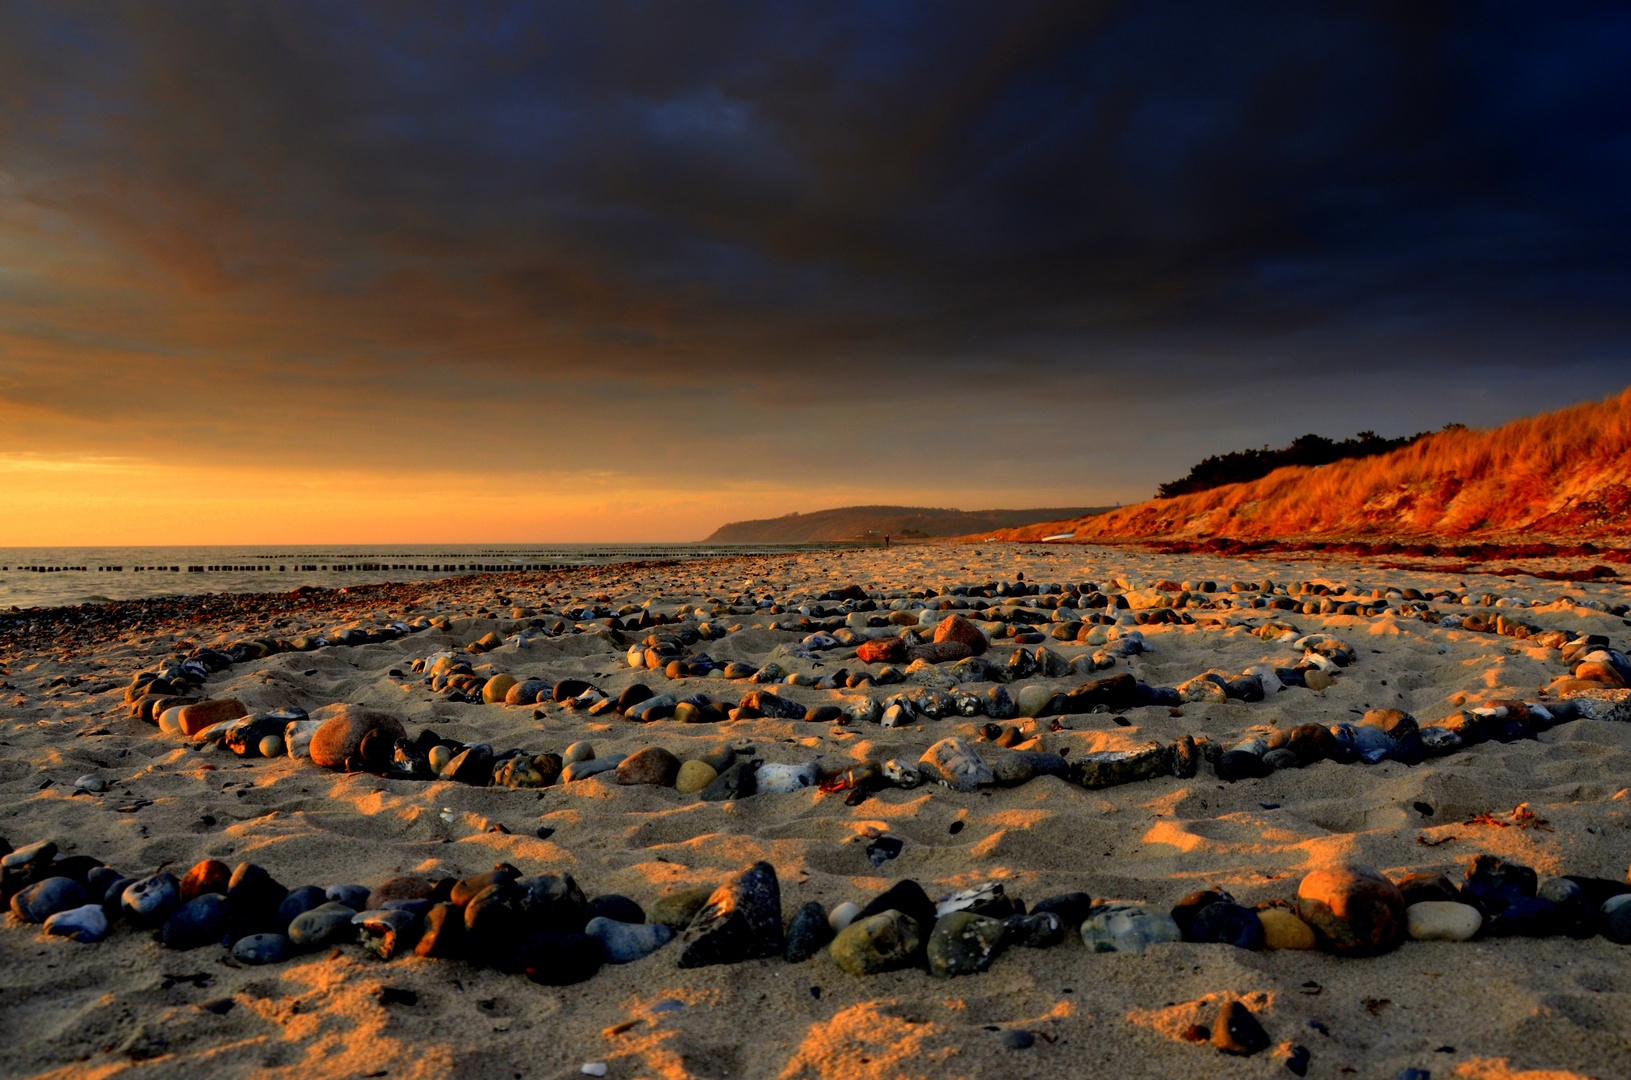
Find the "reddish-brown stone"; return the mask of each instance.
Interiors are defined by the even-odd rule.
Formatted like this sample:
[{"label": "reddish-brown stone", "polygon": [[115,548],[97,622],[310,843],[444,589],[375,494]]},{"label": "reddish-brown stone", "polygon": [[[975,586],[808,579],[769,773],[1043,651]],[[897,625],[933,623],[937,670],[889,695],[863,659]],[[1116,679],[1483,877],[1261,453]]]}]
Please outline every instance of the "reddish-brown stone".
[{"label": "reddish-brown stone", "polygon": [[393,740],[407,736],[399,720],[390,714],[346,704],[335,715],[318,728],[312,737],[309,753],[314,764],[328,768],[342,767],[347,758],[362,759],[361,746],[364,737],[378,729]]},{"label": "reddish-brown stone", "polygon": [[984,633],[962,616],[953,614],[937,625],[932,638],[935,643],[956,642],[966,645],[970,651],[969,655],[982,655],[988,647],[989,643]]},{"label": "reddish-brown stone", "polygon": [[1368,955],[1386,951],[1398,943],[1404,932],[1404,904],[1401,889],[1376,870],[1363,866],[1349,866],[1316,870],[1307,875],[1299,885],[1297,896],[1297,914],[1314,929],[1319,946],[1328,951],[1349,955]]},{"label": "reddish-brown stone", "polygon": [[227,894],[232,872],[226,864],[217,860],[205,860],[196,864],[184,875],[179,884],[181,899],[184,903],[206,893]]},{"label": "reddish-brown stone", "polygon": [[897,663],[906,660],[907,648],[905,641],[898,637],[887,637],[865,642],[857,648],[857,658],[864,663]]},{"label": "reddish-brown stone", "polygon": [[216,699],[197,702],[184,706],[178,715],[177,720],[182,733],[190,737],[218,723],[239,718],[248,714],[244,706],[235,699]]}]

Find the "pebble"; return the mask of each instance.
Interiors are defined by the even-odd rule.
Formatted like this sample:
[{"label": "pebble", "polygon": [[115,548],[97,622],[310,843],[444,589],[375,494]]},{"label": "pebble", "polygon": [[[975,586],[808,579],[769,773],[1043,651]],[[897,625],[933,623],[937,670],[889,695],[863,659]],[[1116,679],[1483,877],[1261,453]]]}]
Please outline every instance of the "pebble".
[{"label": "pebble", "polygon": [[1266,943],[1263,925],[1256,912],[1231,902],[1220,902],[1207,905],[1197,912],[1184,938],[1198,943],[1220,943],[1250,950],[1262,949]]},{"label": "pebble", "polygon": [[732,963],[781,954],[785,947],[781,915],[780,889],[774,868],[768,862],[760,861],[739,873],[734,879],[716,891],[685,932],[679,967],[689,968]]},{"label": "pebble", "polygon": [[593,977],[604,963],[604,951],[600,942],[581,933],[542,934],[528,942],[517,958],[521,969],[531,981],[538,984],[555,986],[572,985]]},{"label": "pebble", "polygon": [[1306,950],[1315,948],[1315,936],[1311,927],[1296,915],[1282,908],[1266,908],[1255,913],[1263,929],[1264,947],[1276,950]]},{"label": "pebble", "polygon": [[680,768],[680,763],[677,757],[669,751],[661,747],[652,746],[643,748],[627,756],[615,767],[616,782],[623,785],[673,786]]},{"label": "pebble", "polygon": [[861,906],[851,901],[845,901],[836,906],[828,917],[828,923],[835,934],[851,924],[861,914]]},{"label": "pebble", "polygon": [[290,948],[290,941],[282,934],[259,933],[246,936],[238,940],[232,947],[232,957],[239,962],[251,965],[262,965],[282,962],[286,957]]},{"label": "pebble", "polygon": [[1344,955],[1368,955],[1388,950],[1398,943],[1405,930],[1403,897],[1398,887],[1377,871],[1367,866],[1356,865],[1316,870],[1305,876],[1299,885],[1296,904],[1298,916],[1312,927],[1321,948]]},{"label": "pebble", "polygon": [[653,923],[632,924],[603,917],[596,917],[589,920],[583,933],[601,943],[606,962],[614,965],[630,963],[648,956],[670,942],[677,934],[669,926]]},{"label": "pebble", "polygon": [[55,912],[44,920],[43,930],[48,935],[63,936],[82,943],[93,943],[102,939],[109,930],[109,920],[102,904],[89,904]]},{"label": "pebble", "polygon": [[995,776],[991,769],[962,738],[951,736],[930,745],[917,762],[925,777],[958,791],[973,792],[983,784],[995,784]]},{"label": "pebble", "polygon": [[829,950],[834,961],[841,969],[858,976],[870,975],[911,965],[923,942],[918,922],[899,911],[891,909],[869,916],[859,918],[837,933]]},{"label": "pebble", "polygon": [[380,732],[385,739],[383,746],[390,747],[395,739],[407,737],[399,719],[386,713],[351,705],[342,705],[336,713],[321,724],[311,737],[308,752],[314,764],[327,768],[341,768],[348,758],[361,758],[362,741],[373,732]]},{"label": "pebble", "polygon": [[437,775],[441,774],[453,756],[453,749],[444,744],[436,744],[427,753],[427,758],[431,768]]},{"label": "pebble", "polygon": [[34,924],[43,923],[56,914],[84,906],[90,898],[85,888],[81,883],[66,877],[57,876],[46,878],[27,887],[11,896],[10,906],[12,913],[23,922]]},{"label": "pebble", "polygon": [[331,902],[345,905],[355,911],[364,911],[375,905],[370,904],[370,899],[376,891],[389,894],[390,890],[383,888],[379,890],[370,890],[367,886],[356,884],[337,884],[329,887],[325,892],[326,899]]},{"label": "pebble", "polygon": [[1081,925],[1080,934],[1090,952],[1122,952],[1141,954],[1151,945],[1177,942],[1183,939],[1180,930],[1169,914],[1138,904],[1106,904],[1097,906]]},{"label": "pebble", "polygon": [[1601,905],[1599,915],[1603,936],[1612,942],[1623,945],[1631,944],[1631,894],[1624,894],[1610,898]]},{"label": "pebble", "polygon": [[1064,925],[1072,929],[1077,929],[1092,911],[1092,901],[1091,896],[1083,891],[1047,897],[1030,907],[1031,914],[1046,913],[1053,913],[1058,915]]},{"label": "pebble", "polygon": [[626,757],[622,754],[613,754],[607,757],[576,761],[569,764],[563,769],[560,778],[562,783],[570,783],[615,770]]},{"label": "pebble", "polygon": [[1005,1048],[1012,1050],[1021,1050],[1029,1048],[1035,1044],[1035,1037],[1032,1032],[1021,1029],[1004,1029],[999,1035],[999,1040]]},{"label": "pebble", "polygon": [[422,919],[422,927],[419,938],[414,947],[415,954],[422,957],[451,958],[461,955],[464,933],[464,919],[462,909],[450,903],[442,902],[431,906]]},{"label": "pebble", "polygon": [[925,933],[935,924],[937,906],[927,895],[918,883],[905,878],[876,896],[864,906],[858,914],[856,919],[862,919],[887,910],[897,910],[912,918]]},{"label": "pebble", "polygon": [[172,874],[164,872],[137,881],[126,888],[121,895],[121,905],[129,921],[136,927],[151,927],[161,925],[181,902],[179,884]]},{"label": "pebble", "polygon": [[928,938],[926,952],[930,974],[940,977],[950,977],[987,971],[1005,943],[1005,926],[1003,921],[964,910],[953,912],[937,920]]},{"label": "pebble", "polygon": [[309,950],[350,941],[356,932],[351,920],[359,913],[349,906],[330,901],[297,916],[289,924],[287,936],[295,947]]},{"label": "pebble", "polygon": [[650,922],[666,926],[677,931],[682,931],[689,926],[696,914],[707,902],[713,890],[699,887],[675,890],[661,895],[651,905],[647,915]]},{"label": "pebble", "polygon": [[1270,1041],[1268,1036],[1257,1019],[1245,1005],[1237,1000],[1230,999],[1223,1002],[1212,1028],[1212,1044],[1223,1053],[1241,1056],[1250,1056],[1268,1048]]},{"label": "pebble", "polygon": [[770,763],[759,766],[755,771],[754,778],[756,789],[759,794],[785,794],[816,786],[819,776],[819,768],[815,761],[799,765]]},{"label": "pebble", "polygon": [[757,793],[755,768],[752,760],[739,760],[725,769],[700,792],[701,801],[728,801],[750,797]]},{"label": "pebble", "polygon": [[91,793],[100,793],[106,790],[107,784],[104,778],[97,774],[93,773],[83,775],[77,778],[74,783],[75,790]]},{"label": "pebble", "polygon": [[602,917],[623,923],[642,924],[647,922],[646,914],[637,902],[628,897],[618,894],[602,894],[588,901],[586,913],[589,918]]},{"label": "pebble", "polygon": [[410,949],[417,943],[421,920],[417,914],[403,909],[377,909],[358,913],[351,919],[356,929],[358,944],[387,960]]},{"label": "pebble", "polygon": [[570,744],[563,755],[564,764],[570,764],[578,762],[593,760],[596,755],[593,745],[589,742],[580,740]]},{"label": "pebble", "polygon": [[230,921],[225,896],[211,892],[199,895],[183,904],[171,913],[161,928],[160,939],[166,947],[180,951],[188,950],[219,942],[225,935]]},{"label": "pebble", "polygon": [[829,921],[829,916],[820,902],[811,900],[796,911],[787,929],[784,957],[789,963],[800,963],[813,957],[834,938],[835,932]]},{"label": "pebble", "polygon": [[1405,919],[1408,936],[1414,940],[1462,942],[1470,940],[1477,934],[1483,923],[1483,917],[1477,908],[1463,903],[1444,901],[1421,901],[1405,907]]},{"label": "pebble", "polygon": [[203,860],[189,869],[179,882],[180,897],[183,903],[189,902],[201,895],[208,893],[226,894],[231,877],[231,868],[224,863],[217,860]]},{"label": "pebble", "polygon": [[707,763],[699,760],[691,760],[682,763],[677,772],[674,784],[677,791],[682,794],[692,794],[702,791],[720,775],[714,768]]},{"label": "pebble", "polygon": [[1064,922],[1058,914],[1050,911],[1011,915],[1004,919],[1004,945],[1031,948],[1047,948],[1063,940],[1065,929]]}]

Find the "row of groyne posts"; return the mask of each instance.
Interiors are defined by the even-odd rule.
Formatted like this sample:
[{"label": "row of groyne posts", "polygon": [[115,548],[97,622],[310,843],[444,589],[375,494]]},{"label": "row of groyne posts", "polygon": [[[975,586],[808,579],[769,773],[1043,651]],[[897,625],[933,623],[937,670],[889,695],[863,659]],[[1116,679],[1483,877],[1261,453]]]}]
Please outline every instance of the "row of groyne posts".
[{"label": "row of groyne posts", "polygon": [[[148,572],[182,573],[247,572],[374,572],[413,571],[429,573],[487,573],[552,571],[613,561],[675,559],[705,559],[741,554],[738,550],[687,549],[558,553],[542,554],[548,561],[441,561],[450,557],[410,558],[406,561],[376,561],[365,556],[347,562],[331,556],[324,562],[262,561],[243,563],[195,565],[19,565],[15,571],[39,573],[84,572],[95,573]],[[0,566],[0,573],[14,570],[9,566]]]}]

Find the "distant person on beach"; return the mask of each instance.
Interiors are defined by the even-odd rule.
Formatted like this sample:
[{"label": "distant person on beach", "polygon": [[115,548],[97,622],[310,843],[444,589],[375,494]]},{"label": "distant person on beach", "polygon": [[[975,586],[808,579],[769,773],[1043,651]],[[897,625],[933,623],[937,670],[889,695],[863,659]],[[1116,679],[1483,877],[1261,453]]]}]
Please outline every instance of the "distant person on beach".
[{"label": "distant person on beach", "polygon": [[885,534],[885,545],[886,549],[890,547],[890,534]]}]

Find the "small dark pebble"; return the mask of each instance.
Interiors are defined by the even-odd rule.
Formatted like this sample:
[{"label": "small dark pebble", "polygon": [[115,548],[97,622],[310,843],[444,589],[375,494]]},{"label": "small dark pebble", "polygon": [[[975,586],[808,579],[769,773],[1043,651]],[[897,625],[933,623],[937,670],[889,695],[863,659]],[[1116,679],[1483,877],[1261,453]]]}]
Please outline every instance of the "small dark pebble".
[{"label": "small dark pebble", "polygon": [[819,986],[811,986],[810,989],[811,998],[820,999],[822,995],[822,988]]},{"label": "small dark pebble", "polygon": [[199,1005],[199,1009],[218,1015],[224,1015],[234,1009],[235,1001],[231,998],[220,998]]},{"label": "small dark pebble", "polygon": [[1118,715],[1113,717],[1113,721],[1117,726],[1126,727],[1131,726],[1131,721],[1124,716]]},{"label": "small dark pebble", "polygon": [[1310,1053],[1307,1048],[1301,1045],[1297,1045],[1292,1048],[1286,1060],[1286,1068],[1298,1077],[1306,1076],[1310,1061]]},{"label": "small dark pebble", "polygon": [[1405,1068],[1397,1075],[1396,1080],[1431,1080],[1431,1073],[1427,1070],[1412,1068]]},{"label": "small dark pebble", "polygon": [[999,1035],[999,1039],[1006,1048],[1013,1050],[1020,1050],[1030,1048],[1035,1043],[1035,1036],[1029,1031],[1018,1029],[1009,1029],[1004,1031]]},{"label": "small dark pebble", "polygon": [[1330,1034],[1328,1027],[1318,1020],[1311,1020],[1308,1024],[1309,1028],[1315,1030],[1328,1037]]},{"label": "small dark pebble", "polygon": [[379,988],[378,997],[381,1004],[386,1005],[396,1004],[411,1006],[418,1004],[418,994],[414,990],[388,986]]},{"label": "small dark pebble", "polygon": [[903,848],[903,841],[897,838],[884,836],[876,838],[867,846],[866,851],[869,860],[874,867],[879,867],[885,862],[898,856]]},{"label": "small dark pebble", "polygon": [[955,835],[963,831],[965,824],[962,820],[952,821],[949,827],[950,834]]},{"label": "small dark pebble", "polygon": [[1424,816],[1434,816],[1434,809],[1430,804],[1420,801],[1416,801],[1412,803],[1412,808]]},{"label": "small dark pebble", "polygon": [[1281,807],[1281,804],[1277,803],[1268,803],[1260,802],[1260,807],[1265,811],[1277,809]]},{"label": "small dark pebble", "polygon": [[536,835],[539,839],[544,840],[549,839],[556,831],[554,827],[541,826],[536,829]]},{"label": "small dark pebble", "polygon": [[1453,1046],[1446,1045],[1436,1048],[1435,1052],[1440,1053],[1455,1053],[1457,1049]]}]

